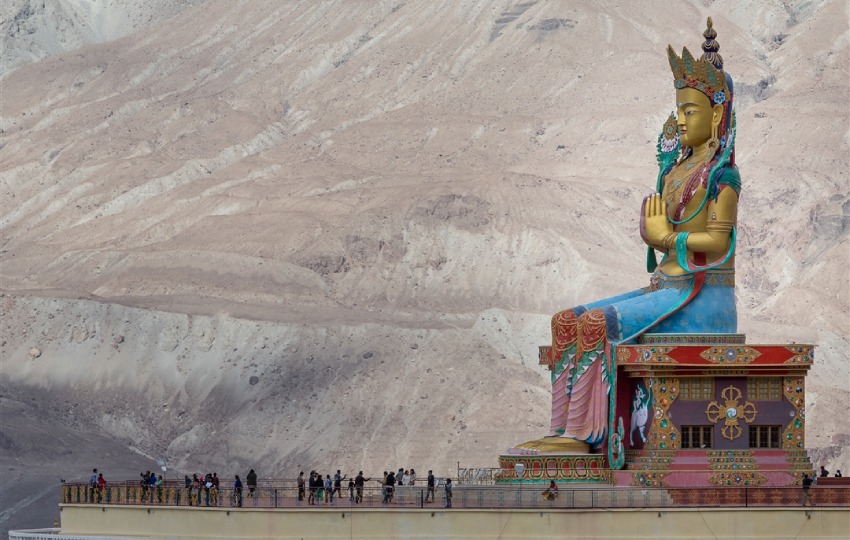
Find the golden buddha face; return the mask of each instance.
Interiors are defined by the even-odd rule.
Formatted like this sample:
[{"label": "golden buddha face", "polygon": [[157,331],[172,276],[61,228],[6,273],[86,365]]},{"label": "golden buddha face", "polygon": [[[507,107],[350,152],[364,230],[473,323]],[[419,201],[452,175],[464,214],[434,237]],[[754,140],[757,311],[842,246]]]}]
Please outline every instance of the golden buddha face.
[{"label": "golden buddha face", "polygon": [[691,88],[683,88],[676,91],[676,95],[679,137],[682,145],[694,148],[705,144],[716,133],[723,114],[723,108],[721,104],[712,105],[708,97],[698,90]]}]

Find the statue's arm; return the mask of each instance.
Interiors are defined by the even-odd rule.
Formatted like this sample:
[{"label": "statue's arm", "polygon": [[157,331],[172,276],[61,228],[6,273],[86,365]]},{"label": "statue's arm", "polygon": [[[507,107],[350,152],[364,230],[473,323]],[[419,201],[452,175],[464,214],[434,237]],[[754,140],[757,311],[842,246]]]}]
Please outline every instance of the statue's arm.
[{"label": "statue's arm", "polygon": [[724,185],[719,193],[718,197],[707,205],[706,224],[704,232],[691,232],[687,238],[687,247],[689,251],[712,253],[725,252],[729,246],[732,229],[736,222],[738,195],[736,191],[730,187]]},{"label": "statue's arm", "polygon": [[[716,199],[708,203],[706,210],[706,223],[704,231],[688,231],[687,246],[688,251],[714,253],[727,251],[730,242],[732,229],[736,221],[738,194],[732,187],[723,185]],[[677,235],[667,217],[667,207],[660,194],[654,194],[646,199],[644,206],[642,234],[647,244],[660,251],[667,251],[675,246]]]}]

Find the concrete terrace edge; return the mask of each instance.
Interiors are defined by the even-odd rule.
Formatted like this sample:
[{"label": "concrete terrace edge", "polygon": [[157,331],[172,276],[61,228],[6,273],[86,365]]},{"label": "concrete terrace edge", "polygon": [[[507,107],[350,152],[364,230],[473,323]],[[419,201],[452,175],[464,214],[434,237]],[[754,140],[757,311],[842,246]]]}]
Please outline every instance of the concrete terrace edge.
[{"label": "concrete terrace edge", "polygon": [[720,508],[555,510],[525,509],[244,509],[233,510],[202,508],[88,505],[60,504],[62,535],[86,536],[97,535],[105,538],[158,538],[170,540],[209,538],[253,539],[257,540],[294,538],[349,539],[393,539],[397,538],[446,539],[575,538],[596,539],[629,538],[726,539],[751,538],[850,539],[850,508],[770,508],[724,509]]}]

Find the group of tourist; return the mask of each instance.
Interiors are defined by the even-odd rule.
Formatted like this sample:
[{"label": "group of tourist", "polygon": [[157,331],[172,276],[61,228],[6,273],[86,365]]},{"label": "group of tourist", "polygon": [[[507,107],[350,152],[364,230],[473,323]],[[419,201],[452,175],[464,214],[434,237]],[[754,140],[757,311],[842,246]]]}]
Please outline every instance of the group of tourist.
[{"label": "group of tourist", "polygon": [[[803,473],[802,484],[803,491],[802,506],[814,506],[810,489],[812,485],[816,483],[818,476],[822,478],[829,478],[829,471],[825,469],[825,466],[821,465],[818,475],[813,474],[810,478],[807,473]],[[843,478],[840,469],[837,469],[834,475],[835,478]]]},{"label": "group of tourist", "polygon": [[[346,479],[347,475],[342,475],[340,470],[337,470],[333,478],[329,474],[323,479],[321,474],[314,470],[310,470],[309,480],[305,482],[304,475],[302,470],[297,479],[297,500],[300,502],[304,500],[305,490],[305,483],[307,488],[309,488],[308,503],[312,505],[320,504],[324,500],[325,504],[333,503],[334,497],[341,498],[342,481]],[[356,481],[353,478],[349,480],[349,490],[353,501],[353,494]]]},{"label": "group of tourist", "polygon": [[[296,481],[298,503],[304,502],[305,496],[309,505],[333,504],[334,500],[341,497],[343,480],[349,479],[347,485],[350,503],[362,504],[364,487],[373,478],[366,478],[361,470],[354,478],[343,475],[339,469],[333,476],[326,474],[324,478],[316,470],[311,470],[307,480],[300,471]],[[207,506],[219,506],[220,480],[216,472],[203,474],[184,475],[184,484],[188,497],[188,504],[201,506],[202,501]],[[381,479],[375,479],[381,486],[382,504],[392,504],[398,486],[415,486],[417,481],[416,470],[399,468],[398,472],[384,471]],[[163,503],[164,478],[160,475],[147,471],[140,474],[141,502],[149,501]],[[94,468],[89,480],[89,501],[102,502],[107,483],[103,474]],[[804,494],[803,505],[812,505],[809,488],[816,482],[817,477],[829,477],[829,471],[822,465],[817,475],[803,474],[802,485]],[[234,476],[231,506],[243,507],[243,483],[238,473]],[[425,503],[435,503],[436,479],[430,469],[425,482]],[[249,498],[254,498],[259,480],[254,469],[250,469],[245,478]],[[452,478],[447,478],[444,483],[446,509],[452,507]],[[558,499],[558,486],[552,481],[547,489],[542,492],[546,500]],[[840,478],[842,474],[839,468],[832,476]]]},{"label": "group of tourist", "polygon": [[106,486],[107,483],[102,473],[99,473],[97,468],[94,468],[89,481],[89,500],[93,501],[96,497],[99,503],[102,501]]},{"label": "group of tourist", "polygon": [[[184,476],[184,485],[188,494],[188,503],[191,506],[195,500],[197,505],[201,506],[201,495],[203,492],[203,499],[206,506],[218,506],[219,502],[220,479],[215,472],[204,475],[193,474],[191,478],[187,475]],[[233,485],[233,490],[231,500],[231,506],[238,507],[242,507],[243,503],[243,490],[246,484],[249,498],[254,498],[257,487],[257,475],[254,469],[250,469],[245,478],[245,485],[238,474],[234,476]],[[197,498],[193,498],[193,491],[197,488]]]},{"label": "group of tourist", "polygon": [[[360,470],[355,477],[344,476],[339,469],[333,476],[327,473],[324,477],[318,472],[312,469],[307,479],[301,470],[296,481],[298,503],[304,501],[305,496],[309,505],[326,504],[333,504],[335,499],[341,497],[343,482],[347,479],[349,501],[358,504],[362,503],[364,487],[372,478],[366,478]],[[220,506],[219,495],[221,488],[221,481],[216,472],[203,474],[199,473],[184,476],[184,485],[188,506]],[[398,486],[415,486],[417,482],[417,475],[414,469],[399,468],[398,472],[384,471],[381,479],[374,479],[380,484],[383,504],[392,503]],[[140,502],[163,502],[165,481],[162,475],[148,471],[140,473]],[[246,474],[244,486],[239,474],[234,476],[230,505],[234,507],[243,507],[243,489],[247,486],[247,497],[254,498],[258,483],[258,476],[253,468]],[[94,468],[89,483],[90,500],[102,501],[106,485],[105,477]],[[436,479],[430,469],[425,481],[425,503],[435,503]],[[444,483],[446,507],[451,508],[453,486],[450,477]]]},{"label": "group of tourist", "polygon": [[397,473],[385,471],[383,473],[383,479],[381,480],[382,492],[382,504],[387,504],[393,501],[394,498],[395,486],[411,485],[415,485],[416,475],[414,470],[412,477],[410,471],[406,471],[402,468],[400,468]]},{"label": "group of tourist", "polygon": [[[163,490],[164,480],[161,474],[158,476],[150,471],[140,473],[140,481],[141,493],[140,498],[142,502],[148,501],[153,502],[155,493],[159,502],[163,502]],[[107,482],[102,472],[98,472],[98,468],[93,468],[89,481],[89,500],[92,501],[102,502],[106,490]]]},{"label": "group of tourist", "polygon": [[143,502],[147,500],[153,502],[154,493],[156,493],[158,502],[163,502],[163,492],[164,480],[162,475],[157,475],[151,471],[140,473],[141,499]]},{"label": "group of tourist", "polygon": [[[820,467],[819,476],[823,478],[828,477],[829,477],[829,471],[825,469],[825,468],[822,464]],[[837,478],[841,478],[842,476],[840,469],[837,469],[834,475],[833,476]]]},{"label": "group of tourist", "polygon": [[[335,498],[341,497],[342,482],[347,478],[348,484],[349,501],[358,504],[362,503],[364,487],[368,481],[372,481],[372,477],[366,478],[361,470],[355,477],[349,477],[337,470],[333,477],[329,473],[322,477],[321,473],[311,470],[307,479],[302,470],[297,477],[297,502],[303,502],[306,496],[308,505],[332,504]],[[401,467],[398,472],[384,471],[382,479],[375,481],[380,483],[382,492],[382,504],[388,504],[393,502],[397,486],[415,486],[417,479],[415,469],[406,470]],[[426,482],[426,496],[424,502],[434,502],[435,478],[432,470],[429,470]],[[451,479],[447,479],[445,485],[447,507],[451,507]]]}]

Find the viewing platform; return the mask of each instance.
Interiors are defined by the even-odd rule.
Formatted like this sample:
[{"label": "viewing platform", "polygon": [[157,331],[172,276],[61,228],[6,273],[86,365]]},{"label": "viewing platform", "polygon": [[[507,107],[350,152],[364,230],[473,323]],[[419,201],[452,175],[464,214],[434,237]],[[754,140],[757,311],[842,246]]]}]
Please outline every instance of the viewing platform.
[{"label": "viewing platform", "polygon": [[850,538],[850,484],[812,487],[812,507],[801,507],[801,487],[654,488],[571,486],[561,489],[556,500],[544,500],[541,486],[456,485],[451,508],[446,508],[444,489],[435,489],[436,501],[426,503],[427,487],[418,485],[398,488],[391,502],[383,505],[380,487],[365,488],[361,505],[350,500],[347,490],[330,504],[323,499],[314,505],[298,500],[297,489],[290,480],[262,484],[252,498],[243,491],[241,508],[233,489],[210,490],[210,506],[202,489],[201,497],[176,483],[144,492],[138,484],[110,485],[101,493],[85,484],[64,484],[61,489],[61,528],[39,531],[12,531],[9,540],[30,538],[55,539],[112,539],[163,538],[181,540],[204,538],[247,538],[265,540],[288,538],[351,538],[374,539],[409,538],[641,538],[644,530],[647,538]]},{"label": "viewing platform", "polygon": [[[458,484],[453,487],[452,509],[541,509],[560,510],[610,509],[614,508],[639,509],[706,507],[752,508],[759,507],[795,507],[801,504],[802,488],[796,486],[776,487],[720,487],[716,488],[688,487],[648,488],[589,485],[560,486],[557,499],[545,500],[542,496],[544,487],[538,484],[518,485],[472,485]],[[354,503],[347,490],[330,502],[321,494],[315,504],[308,503],[308,494],[300,501],[293,481],[277,481],[258,488],[252,498],[243,490],[240,502],[232,488],[210,489],[208,501],[205,490],[189,490],[173,483],[160,490],[154,488],[144,492],[138,485],[130,484],[108,486],[101,495],[84,483],[63,485],[60,507],[72,505],[105,507],[118,506],[165,507],[236,510],[249,509],[298,509],[309,510],[332,509],[441,509],[446,503],[443,485],[435,487],[433,499],[429,502],[428,489],[425,485],[397,486],[388,504],[384,504],[381,487],[368,487],[364,489],[361,503]],[[814,505],[821,507],[850,507],[850,482],[829,482],[843,479],[823,478],[823,484],[812,488]]]}]

